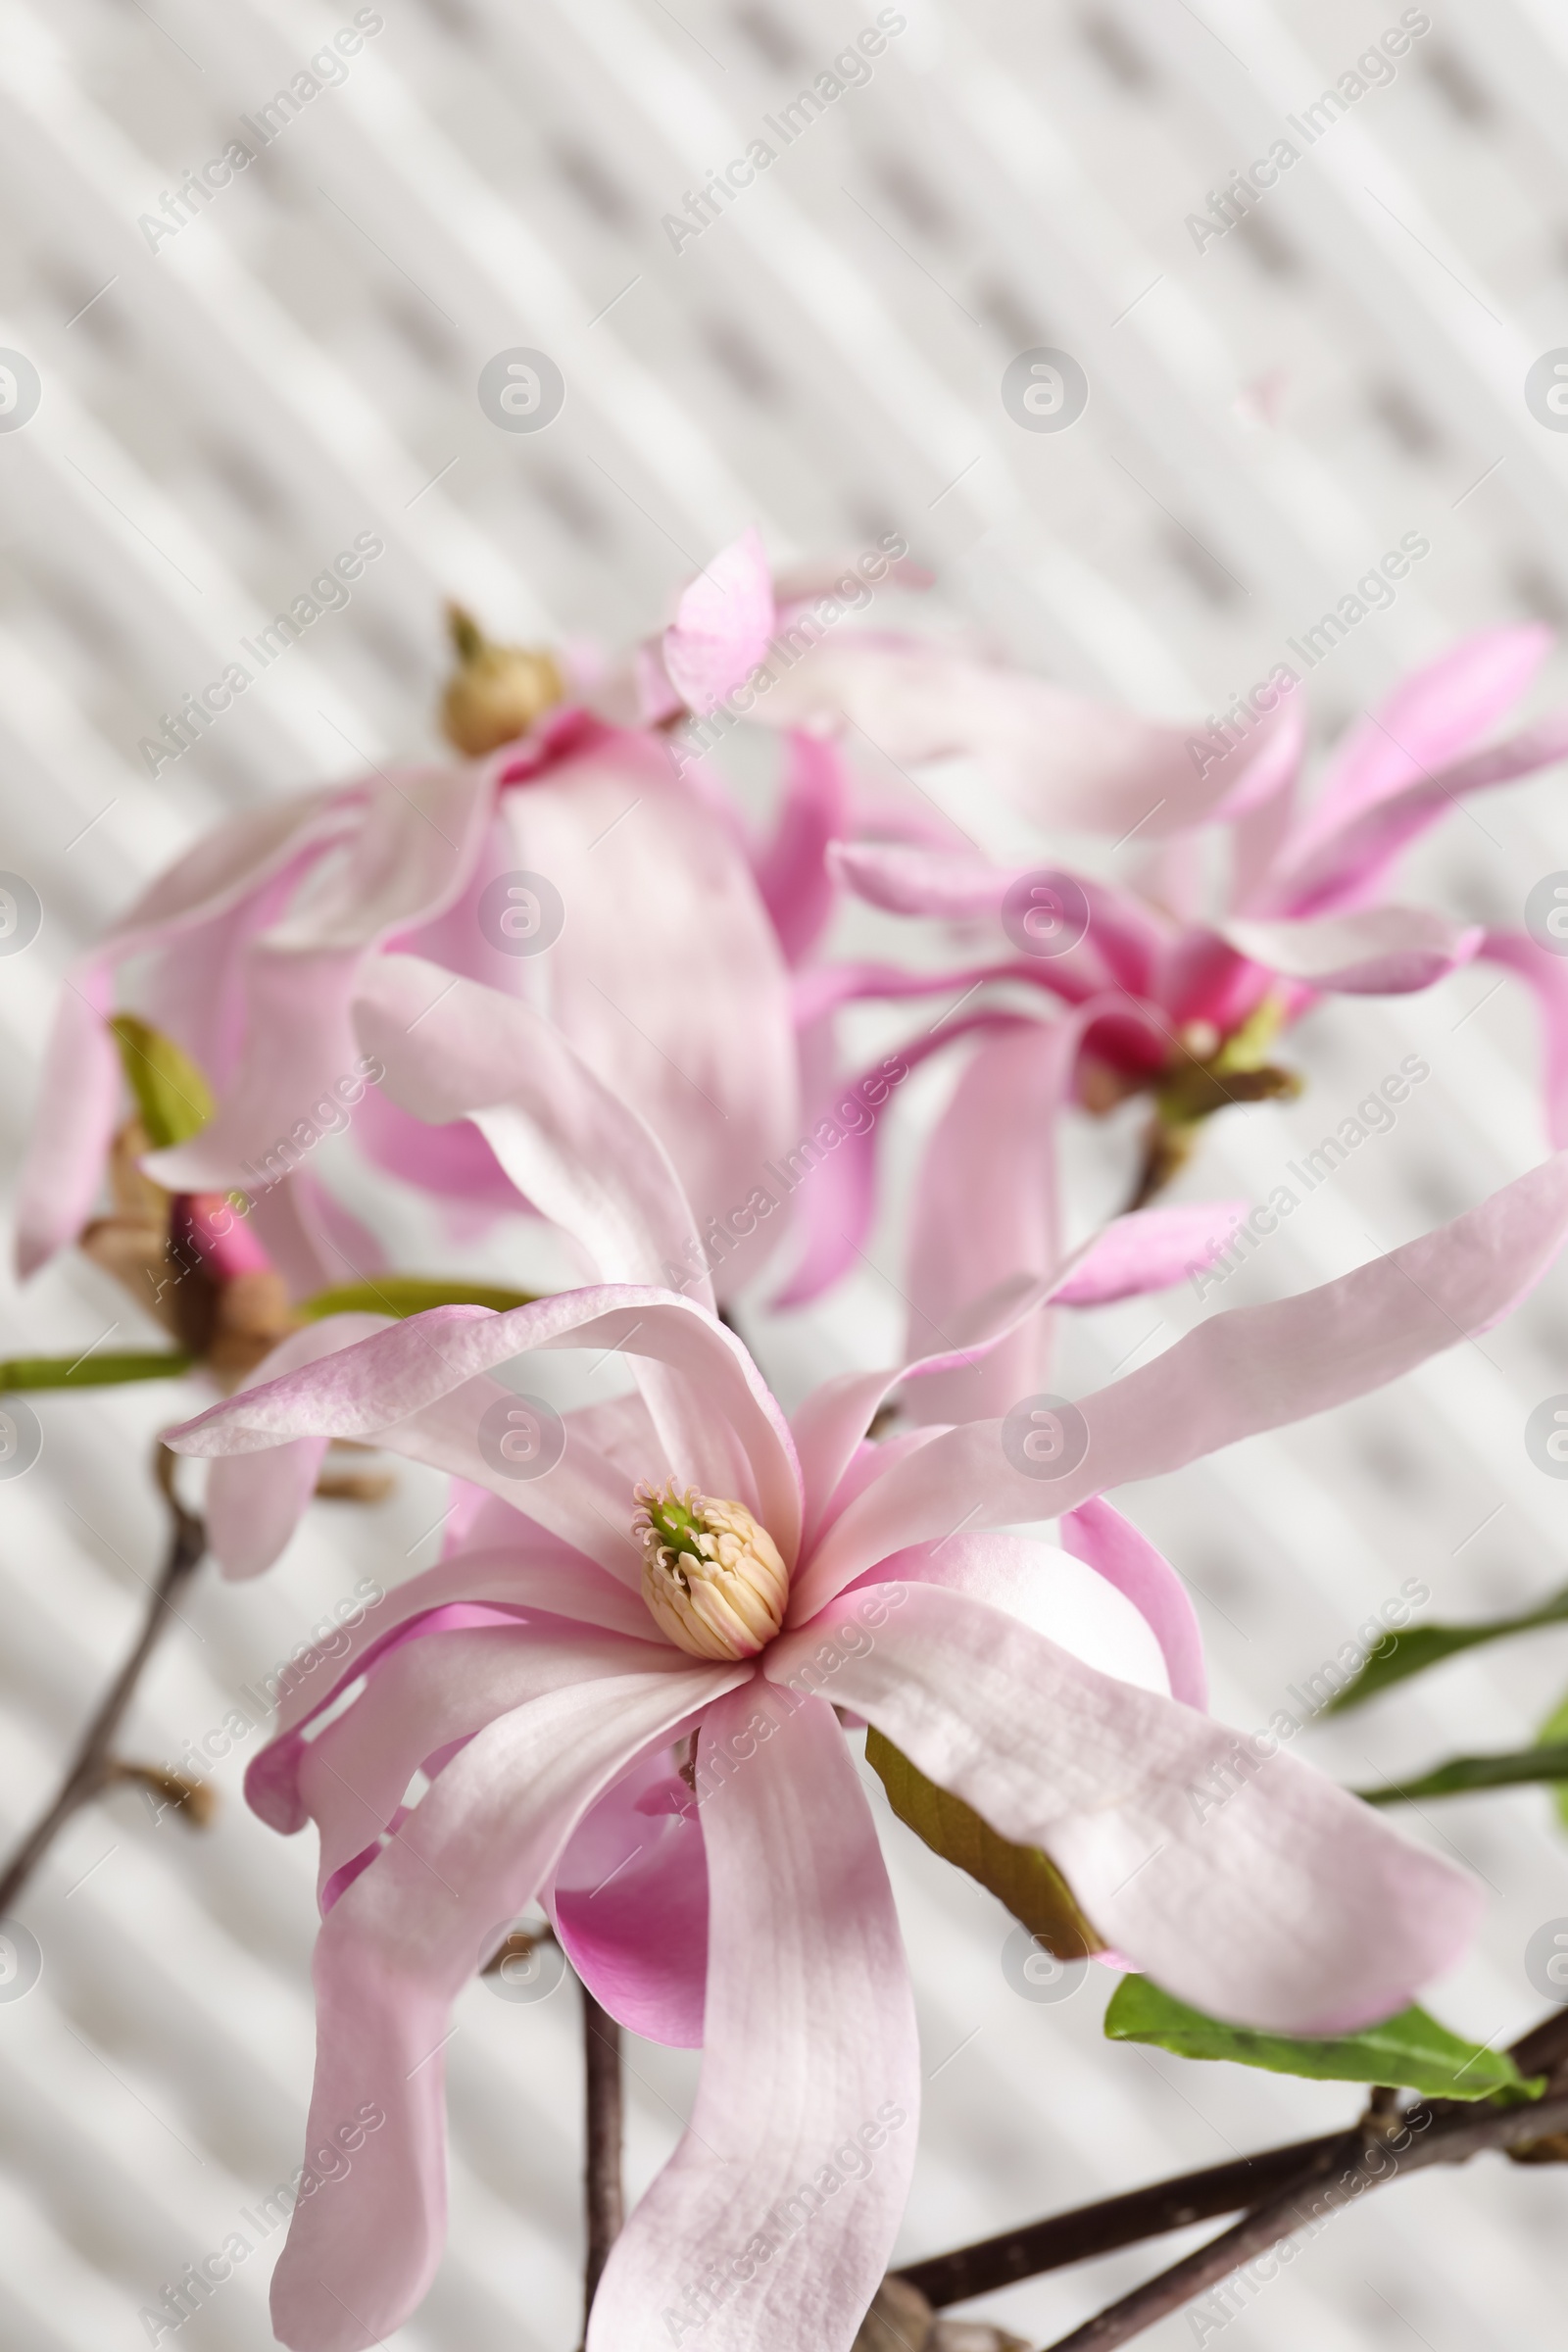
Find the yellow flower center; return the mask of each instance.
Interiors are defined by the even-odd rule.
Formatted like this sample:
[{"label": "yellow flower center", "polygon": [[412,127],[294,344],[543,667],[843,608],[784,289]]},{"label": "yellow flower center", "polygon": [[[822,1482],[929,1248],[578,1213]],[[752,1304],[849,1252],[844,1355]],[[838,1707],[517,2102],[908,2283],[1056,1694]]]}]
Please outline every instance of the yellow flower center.
[{"label": "yellow flower center", "polygon": [[641,1507],[632,1527],[644,1554],[642,1588],[645,1600],[662,1633],[690,1655],[726,1662],[757,1654],[780,1631],[788,1595],[788,1574],[773,1540],[742,1503],[678,1492],[672,1479],[662,1491],[642,1484],[635,1492]]}]

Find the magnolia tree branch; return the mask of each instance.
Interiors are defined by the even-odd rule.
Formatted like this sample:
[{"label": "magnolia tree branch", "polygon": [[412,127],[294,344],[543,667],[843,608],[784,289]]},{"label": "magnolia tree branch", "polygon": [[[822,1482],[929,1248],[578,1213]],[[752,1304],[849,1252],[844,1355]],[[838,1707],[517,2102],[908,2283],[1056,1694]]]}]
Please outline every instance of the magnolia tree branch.
[{"label": "magnolia tree branch", "polygon": [[160,1445],[157,1456],[157,1479],[173,1520],[169,1550],[139,1636],[125,1663],[84,1732],[57,1796],[32,1829],[0,1878],[0,1919],[8,1914],[45,1854],[72,1818],[120,1775],[110,1751],[145,1667],[164,1631],[177,1597],[204,1556],[207,1539],[203,1522],[181,1504],[172,1481],[175,1457]]},{"label": "magnolia tree branch", "polygon": [[1295,2143],[1124,2193],[906,2267],[897,2275],[921,2292],[936,2310],[1034,2276],[1071,2265],[1196,2223],[1234,2213],[1300,2178],[1305,2167],[1342,2146],[1343,2132]]},{"label": "magnolia tree branch", "polygon": [[585,2194],[587,2236],[585,2263],[584,2332],[602,2273],[625,2218],[622,2175],[623,2086],[619,2024],[601,2006],[584,1982],[581,1985],[585,2070]]},{"label": "magnolia tree branch", "polygon": [[[1111,2352],[1251,2263],[1274,2262],[1269,2278],[1295,2254],[1281,2252],[1299,2231],[1318,2228],[1369,2190],[1405,2174],[1438,2163],[1459,2163],[1487,2149],[1504,2149],[1568,2128],[1568,2090],[1526,2107],[1445,2107],[1434,2101],[1407,2110],[1393,2137],[1355,2131],[1340,2140],[1339,2154],[1317,2164],[1217,2237],[1047,2348],[1047,2352]],[[1260,2268],[1255,2284],[1266,2282]]]},{"label": "magnolia tree branch", "polygon": [[[1107,2352],[1209,2288],[1243,2264],[1377,2183],[1435,2162],[1460,2162],[1487,2148],[1519,2149],[1562,2132],[1568,2115],[1568,2007],[1547,2015],[1509,2051],[1525,2078],[1548,2077],[1547,2095],[1538,2103],[1507,2108],[1431,2100],[1398,2114],[1396,2091],[1375,2088],[1361,2123],[1350,2132],[1291,2144],[1111,2197],[907,2267],[897,2275],[919,2290],[936,2309],[1208,2219],[1250,2208],[1243,2222],[1050,2348],[1054,2352]],[[1293,2220],[1302,2202],[1315,2209]]]}]

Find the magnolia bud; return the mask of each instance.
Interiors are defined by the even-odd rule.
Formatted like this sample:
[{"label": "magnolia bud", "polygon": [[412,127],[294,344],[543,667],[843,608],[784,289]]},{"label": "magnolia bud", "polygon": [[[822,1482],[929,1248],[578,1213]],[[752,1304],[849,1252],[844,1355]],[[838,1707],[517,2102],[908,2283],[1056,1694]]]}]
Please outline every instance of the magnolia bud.
[{"label": "magnolia bud", "polygon": [[479,758],[522,736],[565,695],[565,682],[557,661],[547,650],[496,645],[487,640],[466,612],[455,605],[448,607],[449,624],[460,666],[445,690],[441,710],[442,731],[460,753]]}]

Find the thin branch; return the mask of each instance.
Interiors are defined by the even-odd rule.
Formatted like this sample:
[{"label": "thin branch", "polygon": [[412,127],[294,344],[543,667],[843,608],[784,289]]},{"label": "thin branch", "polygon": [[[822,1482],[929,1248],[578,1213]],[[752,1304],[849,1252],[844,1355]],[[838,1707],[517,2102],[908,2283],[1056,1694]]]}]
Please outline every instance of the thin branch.
[{"label": "thin branch", "polygon": [[922,2292],[934,2309],[943,2309],[1022,2279],[1083,2261],[1199,2222],[1233,2214],[1301,2177],[1304,2168],[1341,2147],[1345,2134],[1337,2132],[1202,2170],[1100,2201],[906,2267],[897,2275]]},{"label": "thin branch", "polygon": [[584,2332],[602,2273],[625,2220],[622,2173],[623,2096],[619,2025],[602,2008],[584,1983],[581,1988],[584,2030],[586,2147],[584,2182],[587,2229],[584,2297]]},{"label": "thin branch", "polygon": [[[1511,2046],[1509,2053],[1524,2078],[1548,2077],[1549,2102],[1509,2110],[1432,2100],[1400,2117],[1390,2085],[1373,2089],[1365,2115],[1352,2132],[1297,2142],[1113,2196],[912,2265],[899,2273],[938,2310],[1034,2276],[1088,2260],[1174,2230],[1282,2197],[1300,2196],[1333,2170],[1337,2158],[1350,2159],[1374,2140],[1402,2137],[1407,2127],[1423,2132],[1426,2119],[1444,2118],[1450,2136],[1467,2120],[1484,2124],[1506,2115],[1524,2119],[1518,2133],[1491,2136],[1482,2144],[1517,2146],[1548,2138],[1555,2127],[1541,2120],[1568,2090],[1568,2010],[1555,2010]],[[1461,2160],[1445,2137],[1445,2157]]]},{"label": "thin branch", "polygon": [[1568,2127],[1568,2091],[1528,2106],[1472,2108],[1426,2102],[1406,2112],[1397,2141],[1354,2132],[1341,2138],[1339,2159],[1322,2163],[1250,2212],[1229,2230],[1047,2348],[1047,2352],[1111,2352],[1303,2229],[1325,2220],[1386,2181],[1436,2163],[1459,2163],[1482,2151],[1533,2140]]},{"label": "thin branch", "polygon": [[157,1458],[158,1481],[173,1518],[170,1547],[140,1634],[124,1665],[86,1729],[57,1796],[23,1842],[0,1881],[0,1918],[7,1916],[44,1855],[72,1818],[119,1776],[110,1751],[144,1669],[164,1630],[175,1600],[205,1555],[206,1534],[202,1520],[182,1506],[172,1485],[173,1456],[160,1446]]}]

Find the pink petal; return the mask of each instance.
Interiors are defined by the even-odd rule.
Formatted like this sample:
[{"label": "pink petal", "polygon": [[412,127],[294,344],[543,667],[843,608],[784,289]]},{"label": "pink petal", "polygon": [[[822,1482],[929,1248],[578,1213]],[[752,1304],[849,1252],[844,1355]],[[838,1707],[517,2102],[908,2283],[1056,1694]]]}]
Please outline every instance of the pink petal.
[{"label": "pink petal", "polygon": [[[952,1315],[945,1351],[888,1368],[841,1375],[822,1384],[804,1400],[792,1420],[806,1498],[806,1535],[802,1552],[808,1553],[829,1514],[844,1508],[843,1480],[860,1453],[862,1437],[886,1397],[907,1382],[932,1383],[938,1375],[970,1370],[1055,1296],[1054,1280],[1022,1274],[1010,1277]],[[899,1441],[886,1441],[867,1450],[870,1459],[885,1464],[895,1457],[888,1448]]]},{"label": "pink petal", "polygon": [[1010,870],[977,857],[962,858],[946,851],[899,844],[840,842],[830,851],[829,863],[836,877],[866,903],[888,912],[957,920],[997,914],[1015,877]]},{"label": "pink petal", "polygon": [[1281,721],[1278,713],[1226,753],[1216,751],[1203,731],[1158,725],[927,640],[839,629],[803,654],[778,645],[768,657],[774,682],[755,701],[754,718],[770,726],[855,725],[899,767],[953,758],[973,759],[982,773],[1039,825],[1122,836],[1137,826],[1152,839],[1200,823],[1231,796],[1247,797],[1243,788]]},{"label": "pink petal", "polygon": [[183,1038],[193,1022],[199,1033],[187,1046],[207,1067],[209,1042],[202,1030],[216,1004],[228,1014],[232,993],[224,965],[231,946],[247,942],[259,908],[271,906],[271,891],[290,866],[302,872],[353,819],[364,793],[353,788],[294,796],[215,828],[152,884],[103,944],[69,977],[46,1056],[42,1089],[20,1189],[17,1251],[22,1273],[32,1272],[78,1232],[95,1200],[122,1093],[118,1052],[101,1024],[114,999],[110,973],[121,960],[149,950],[160,956],[149,986],[155,1022],[171,1025],[162,1001],[169,997],[184,1018],[172,1025]]},{"label": "pink petal", "polygon": [[1059,1304],[1086,1307],[1164,1289],[1208,1266],[1225,1253],[1239,1222],[1249,1213],[1250,1202],[1238,1200],[1152,1206],[1112,1220],[1078,1252],[1053,1294]]},{"label": "pink petal", "polygon": [[1200,1625],[1187,1587],[1173,1567],[1140,1531],[1102,1499],[1092,1499],[1063,1517],[1059,1531],[1062,1546],[1117,1588],[1137,1607],[1155,1633],[1166,1664],[1170,1696],[1202,1712],[1209,1702]]},{"label": "pink petal", "polygon": [[771,841],[756,861],[758,887],[776,930],[785,959],[792,967],[800,963],[816,944],[831,917],[837,893],[827,860],[828,846],[846,829],[847,774],[838,747],[820,736],[796,731],[789,737],[789,762],[782,805]]},{"label": "pink petal", "polygon": [[[673,1475],[709,1494],[734,1496],[756,1509],[788,1562],[798,1548],[801,1513],[799,1471],[787,1423],[741,1343],[702,1310],[670,1294],[628,1286],[608,1286],[554,1297],[502,1314],[465,1305],[436,1308],[260,1389],[239,1393],[169,1434],[173,1450],[203,1454],[251,1453],[299,1436],[384,1437],[390,1449],[436,1462],[480,1485],[494,1486],[501,1475],[480,1453],[473,1436],[481,1399],[508,1393],[495,1387],[464,1399],[456,1393],[535,1348],[619,1351],[668,1364],[689,1382],[696,1415],[691,1431],[674,1433],[694,1450],[649,1464],[647,1476]],[[548,1474],[526,1482],[508,1481],[502,1492],[526,1484],[528,1510],[554,1526],[558,1481],[564,1489],[577,1460],[585,1460],[586,1495],[614,1489],[595,1480],[593,1448],[568,1443],[561,1461]],[[589,1521],[599,1516],[585,1500],[584,1513],[559,1530],[591,1556],[601,1556]]]},{"label": "pink petal", "polygon": [[[1098,1931],[1173,1993],[1215,2015],[1266,2031],[1324,2033],[1388,2017],[1463,1953],[1480,1919],[1482,1891],[1463,1872],[1399,1838],[1377,1813],[1288,1753],[1247,1754],[1250,1774],[1233,1774],[1234,1793],[1208,1795],[1212,1776],[1245,1742],[1204,1716],[1085,1666],[1053,1642],[960,1592],[912,1585],[868,1588],[835,1601],[816,1622],[766,1653],[768,1678],[830,1690],[835,1701],[864,1715],[937,1783],[969,1802],[1004,1838],[1043,1845],[1060,1865]],[[839,1658],[829,1686],[809,1662],[830,1644]],[[867,1632],[879,1595],[889,1614]]]},{"label": "pink petal", "polygon": [[668,1645],[656,1646],[562,1626],[492,1623],[462,1631],[428,1620],[416,1637],[374,1658],[365,1691],[306,1743],[297,1742],[297,1800],[321,1831],[318,1887],[324,1911],[331,1907],[331,1882],[345,1864],[378,1843],[398,1816],[414,1775],[431,1762],[501,1716],[539,1697],[614,1677],[690,1673],[691,1661]]},{"label": "pink petal", "polygon": [[257,1183],[255,1166],[278,1152],[318,1100],[327,1098],[338,1081],[354,1076],[358,1055],[347,1013],[353,977],[366,949],[377,939],[431,914],[460,890],[465,873],[478,856],[493,799],[492,767],[473,764],[410,772],[373,792],[342,862],[327,869],[330,877],[254,944],[246,960],[247,1052],[211,1124],[187,1144],[148,1155],[147,1167],[157,1180],[177,1191],[218,1190]]},{"label": "pink petal", "polygon": [[248,1051],[213,1120],[186,1143],[148,1153],[142,1163],[148,1174],[172,1191],[257,1189],[287,1169],[299,1152],[292,1132],[317,1102],[328,1099],[336,1081],[354,1077],[358,1054],[347,1013],[359,950],[279,956],[261,944],[251,951],[247,971]]},{"label": "pink petal", "polygon": [[1559,1154],[1451,1223],[1297,1298],[1213,1315],[1152,1363],[1079,1403],[1086,1447],[1074,1468],[1055,1480],[1024,1475],[1003,1449],[1001,1421],[976,1422],[948,1432],[895,1467],[837,1518],[794,1582],[789,1623],[804,1624],[838,1591],[893,1551],[957,1528],[1007,1525],[1064,1512],[1128,1481],[1161,1474],[1261,1430],[1279,1427],[1379,1388],[1460,1339],[1491,1328],[1527,1295],[1553,1261],[1568,1231],[1568,1154]]},{"label": "pink petal", "polygon": [[[206,1510],[210,1545],[225,1579],[243,1580],[264,1572],[281,1555],[313,1496],[329,1439],[309,1435],[263,1453],[241,1454],[217,1461],[209,1477]],[[390,1326],[389,1317],[350,1312],[323,1318],[288,1335],[241,1384],[240,1394],[316,1362]]]},{"label": "pink petal", "polygon": [[1060,1546],[1012,1533],[959,1534],[936,1544],[912,1546],[881,1564],[852,1591],[877,1592],[872,1612],[880,1610],[889,1588],[912,1584],[937,1586],[984,1602],[1047,1638],[1083,1664],[1163,1697],[1169,1694],[1169,1676],[1157,1630],[1141,1604],[1078,1545],[1065,1543]]},{"label": "pink petal", "polygon": [[1256,780],[1261,785],[1267,777],[1270,788],[1248,798],[1249,805],[1233,817],[1232,863],[1229,904],[1236,912],[1247,910],[1260,898],[1289,836],[1307,731],[1305,698],[1293,696],[1288,714],[1273,738],[1271,763],[1260,763]]},{"label": "pink petal", "polygon": [[848,1272],[861,1252],[874,1225],[877,1200],[877,1143],[874,1129],[846,1133],[843,1142],[808,1174],[792,1198],[792,1224],[800,1246],[790,1277],[769,1303],[775,1313],[810,1303]]},{"label": "pink petal", "polygon": [[914,2161],[920,2087],[917,2034],[899,1928],[871,1816],[841,1732],[826,1704],[761,1700],[757,1685],[710,1706],[698,1748],[699,1789],[709,1774],[714,1789],[702,1809],[710,1884],[710,1961],[704,2065],[689,2129],[614,2245],[589,2320],[587,2352],[663,2352],[696,2320],[704,2352],[848,2352],[890,2257]]},{"label": "pink petal", "polygon": [[1473,957],[1482,943],[1481,927],[1461,925],[1425,909],[1387,906],[1361,911],[1303,920],[1236,920],[1227,925],[1226,936],[1243,955],[1284,976],[1335,993],[1388,995],[1417,992],[1431,986]]},{"label": "pink petal", "polygon": [[1268,911],[1300,916],[1361,906],[1378,895],[1395,860],[1429,827],[1449,812],[1464,794],[1505,784],[1568,758],[1568,712],[1558,712],[1517,735],[1434,773],[1386,798],[1316,844],[1292,846],[1270,887],[1265,904]]},{"label": "pink petal", "polygon": [[1399,684],[1375,713],[1352,731],[1337,754],[1294,845],[1302,855],[1423,775],[1464,754],[1522,695],[1552,646],[1552,630],[1539,622],[1499,626],[1474,634]]},{"label": "pink petal", "polygon": [[75,1239],[93,1211],[119,1118],[123,1085],[119,1049],[105,1022],[114,995],[107,958],[94,958],[68,980],[52,1025],[29,1143],[19,1182],[15,1252],[19,1277],[25,1279]]},{"label": "pink petal", "polygon": [[332,1638],[256,1686],[277,1707],[277,1726],[246,1772],[246,1800],[269,1825],[287,1836],[302,1827],[306,1817],[298,1778],[310,1750],[310,1727],[356,1680],[400,1646],[475,1613],[507,1613],[516,1624],[611,1634],[655,1647],[665,1646],[640,1595],[615,1583],[575,1549],[513,1512],[508,1544],[466,1549],[387,1592],[379,1592],[338,1625]]},{"label": "pink petal", "polygon": [[526,1004],[412,956],[383,955],[366,969],[357,993],[355,1018],[361,1046],[386,1067],[385,1089],[394,1102],[427,1123],[471,1119],[521,1195],[579,1243],[599,1280],[688,1287],[694,1301],[711,1307],[712,1294],[691,1211],[667,1153],[642,1118],[600,1081],[556,1027]]},{"label": "pink petal", "polygon": [[760,537],[753,525],[741,537],[716,555],[680,597],[675,620],[662,639],[663,662],[671,683],[689,709],[703,716],[714,710],[765,655],[774,620],[772,585]]},{"label": "pink petal", "polygon": [[[910,1358],[956,1348],[959,1320],[968,1306],[1019,1270],[1054,1275],[1053,1296],[1081,1305],[1176,1281],[1233,1220],[1216,1211],[1152,1211],[1109,1229],[1069,1270],[1061,1268],[1056,1206],[1055,1128],[1073,1088],[1085,1040],[1097,1034],[1107,1015],[1121,1021],[1125,1000],[1098,996],[1054,1023],[995,1034],[982,1042],[928,1143],[916,1183],[906,1278],[910,1308],[906,1346]],[[904,1401],[921,1421],[963,1421],[1002,1412],[1016,1398],[1048,1385],[1053,1319],[1042,1313],[1020,1322],[1002,1345],[920,1383]]]},{"label": "pink petal", "polygon": [[702,1231],[718,1217],[725,1237],[715,1248],[715,1289],[724,1298],[759,1269],[773,1241],[765,1217],[747,1235],[745,1211],[767,1160],[789,1148],[799,1135],[796,1049],[787,976],[777,940],[740,846],[676,772],[663,743],[631,735],[610,738],[503,798],[517,866],[548,876],[564,902],[564,927],[548,954],[537,958],[550,1016],[602,1084],[646,1120],[670,1155]]},{"label": "pink petal", "polygon": [[309,1166],[300,1166],[283,1182],[251,1195],[251,1217],[260,1239],[296,1300],[309,1298],[322,1290],[384,1272],[388,1263],[384,1248],[367,1225],[342,1203]]},{"label": "pink petal", "polygon": [[[909,1308],[905,1351],[913,1358],[951,1347],[957,1312],[1016,1270],[1042,1276],[1055,1271],[1060,1259],[1055,1164],[1055,1121],[1072,1082],[1085,1017],[1081,1014],[981,1041],[927,1146],[916,1185],[906,1275]],[[924,1379],[906,1400],[916,1419],[943,1422],[972,1419],[1004,1410],[1016,1396],[1044,1387],[1051,1347],[1050,1317],[1038,1312],[1005,1341],[966,1366]]]},{"label": "pink petal", "polygon": [[1526,981],[1536,996],[1543,1031],[1544,1092],[1548,1141],[1558,1151],[1568,1144],[1568,959],[1544,950],[1528,935],[1488,931],[1479,954],[1486,959],[1504,965]]},{"label": "pink petal", "polygon": [[[957,921],[1002,917],[1008,896],[1035,868],[1008,869],[944,846],[890,845],[882,842],[839,842],[829,853],[829,867],[863,901],[889,912]],[[1092,969],[1095,982],[1140,993],[1148,991],[1165,931],[1137,898],[1090,876],[1072,875],[1088,910],[1088,928],[1078,956],[1032,957],[1015,953],[1003,976],[1028,978],[1075,999]],[[1017,952],[1022,944],[1004,931],[1000,936]],[[948,985],[961,985],[963,975],[950,975]]]},{"label": "pink petal", "polygon": [[297,2352],[366,2352],[401,2325],[422,2298],[439,2261],[445,2230],[443,2051],[452,2001],[499,1939],[501,1930],[548,1881],[577,1821],[632,1755],[739,1678],[740,1670],[709,1669],[613,1677],[539,1698],[490,1724],[449,1764],[383,1851],[344,1891],[322,1925],[316,1952],[318,2061],[306,2144],[307,2162],[357,2122],[369,2132],[338,2177],[300,2197],[272,2282],[271,2314],[279,2340]]},{"label": "pink petal", "polygon": [[[585,1817],[566,1847],[548,1900],[559,1936],[571,1964],[604,2007],[630,2031],[668,2046],[699,2048],[703,2042],[709,1933],[708,1871],[700,1809],[683,1782],[673,1777],[673,1751],[667,1740],[650,1748]],[[678,1810],[642,1810],[642,1799],[656,1804],[662,1790],[679,1799]]]}]

